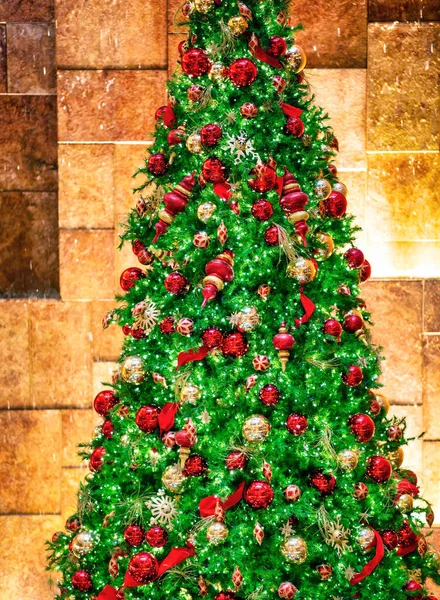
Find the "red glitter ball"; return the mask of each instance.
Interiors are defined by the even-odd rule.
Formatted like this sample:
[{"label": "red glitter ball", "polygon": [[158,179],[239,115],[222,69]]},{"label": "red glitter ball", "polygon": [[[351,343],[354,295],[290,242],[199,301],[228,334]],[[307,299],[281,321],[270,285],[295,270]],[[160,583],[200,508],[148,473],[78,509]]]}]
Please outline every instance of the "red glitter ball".
[{"label": "red glitter ball", "polygon": [[363,374],[361,368],[356,365],[349,365],[347,372],[342,374],[341,377],[343,381],[347,386],[354,387],[359,386],[363,379]]},{"label": "red glitter ball", "polygon": [[154,254],[146,249],[140,250],[137,255],[138,261],[143,265],[148,265],[152,263],[154,259]]},{"label": "red glitter ball", "polygon": [[238,87],[245,87],[253,83],[257,77],[258,71],[256,66],[250,59],[246,58],[242,58],[234,61],[229,67],[228,72],[229,77],[234,84]]},{"label": "red glitter ball", "polygon": [[111,439],[112,437],[114,428],[112,423],[111,420],[107,420],[103,422],[101,429],[102,433],[106,439]]},{"label": "red glitter ball", "polygon": [[361,267],[359,272],[360,276],[360,283],[363,283],[368,280],[371,276],[372,268],[371,270],[371,265],[368,260],[365,259],[364,262]]},{"label": "red glitter ball", "polygon": [[112,390],[103,390],[97,394],[94,400],[94,409],[100,416],[106,417],[111,409],[118,403],[119,399],[115,396],[115,392]]},{"label": "red glitter ball", "polygon": [[186,460],[185,465],[183,472],[183,475],[187,477],[190,476],[202,476],[206,472],[207,468],[207,463],[205,459],[201,456],[196,454],[193,454]]},{"label": "red glitter ball", "polygon": [[168,164],[167,159],[165,155],[161,153],[156,153],[158,154],[153,154],[149,156],[148,163],[148,168],[149,172],[157,176],[161,176],[166,172],[168,168]]},{"label": "red glitter ball", "polygon": [[374,434],[375,430],[375,426],[373,420],[368,415],[364,414],[357,414],[350,417],[349,422],[350,430],[354,435],[357,441],[365,443],[371,440]]},{"label": "red glitter ball", "polygon": [[163,319],[159,324],[160,330],[161,328],[162,333],[166,334],[170,334],[174,332],[175,330],[175,321],[173,317],[169,316]]},{"label": "red glitter ball", "polygon": [[360,249],[356,248],[351,248],[345,252],[344,256],[347,261],[350,268],[354,269],[358,269],[363,265],[365,258],[363,253]]},{"label": "red glitter ball", "polygon": [[72,575],[72,586],[76,589],[84,592],[89,590],[92,586],[92,581],[90,573],[84,570],[79,570]]},{"label": "red glitter ball", "polygon": [[135,580],[140,583],[147,583],[154,580],[157,575],[159,565],[157,559],[151,554],[147,552],[140,552],[132,557],[128,566],[128,571]]},{"label": "red glitter ball", "polygon": [[266,229],[264,236],[265,242],[270,246],[277,246],[279,243],[279,233],[278,229],[274,224]]},{"label": "red glitter ball", "polygon": [[303,135],[305,128],[304,123],[299,116],[289,116],[283,131],[288,135],[291,135],[295,137],[300,137]]},{"label": "red glitter ball", "polygon": [[165,277],[164,283],[165,289],[170,293],[174,295],[179,295],[184,293],[188,290],[189,284],[188,280],[179,272],[172,272]]},{"label": "red glitter ball", "polygon": [[299,414],[292,414],[287,418],[286,425],[288,430],[292,435],[297,436],[301,435],[307,430],[308,424],[307,418],[303,415]]},{"label": "red glitter ball", "polygon": [[120,285],[123,291],[127,292],[134,286],[136,282],[146,277],[146,276],[143,270],[137,267],[132,267],[123,271],[120,277]]},{"label": "red glitter ball", "polygon": [[127,543],[131,546],[138,546],[142,544],[144,537],[144,530],[140,526],[136,525],[129,525],[124,531],[124,538]]},{"label": "red glitter ball", "polygon": [[196,48],[192,48],[183,53],[181,60],[181,66],[183,71],[188,75],[194,77],[205,75],[209,71],[211,64],[208,55],[204,50]]},{"label": "red glitter ball", "polygon": [[203,345],[210,349],[218,348],[222,345],[223,341],[223,335],[221,331],[216,328],[212,327],[204,330],[201,337]]},{"label": "red glitter ball", "polygon": [[258,220],[264,222],[271,218],[273,214],[273,208],[272,204],[268,201],[263,199],[261,199],[254,203],[251,209],[252,215]]},{"label": "red glitter ball", "polygon": [[280,393],[278,389],[275,385],[271,384],[266,384],[259,392],[259,397],[263,404],[267,406],[271,406],[275,405],[279,402],[280,398]]},{"label": "red glitter ball", "polygon": [[224,336],[222,347],[222,351],[224,356],[229,356],[235,358],[243,356],[248,350],[248,344],[246,336],[240,332],[232,332]]},{"label": "red glitter ball", "polygon": [[203,177],[206,182],[216,184],[225,182],[227,177],[226,173],[226,169],[222,162],[218,158],[214,157],[210,157],[204,161],[202,168],[202,173]]},{"label": "red glitter ball", "polygon": [[377,456],[368,457],[366,470],[367,474],[371,479],[377,483],[383,483],[389,480],[391,476],[392,471],[392,467],[389,461],[383,456],[377,455]]},{"label": "red glitter ball", "polygon": [[341,325],[337,320],[333,319],[329,319],[324,323],[323,332],[334,337],[340,340],[340,339],[342,332],[342,327]]},{"label": "red glitter ball", "polygon": [[155,548],[163,547],[167,544],[168,540],[168,533],[163,527],[159,526],[153,526],[146,532],[145,537],[146,540],[149,545]]},{"label": "red glitter ball", "polygon": [[258,113],[258,109],[256,105],[252,103],[248,102],[244,104],[243,104],[241,108],[240,109],[240,113],[243,117],[248,119],[252,119],[256,117]]},{"label": "red glitter ball", "polygon": [[417,536],[410,526],[408,522],[404,522],[401,528],[398,533],[398,543],[399,547],[403,548],[407,548],[414,545],[417,541]]},{"label": "red glitter ball", "polygon": [[347,205],[347,201],[344,195],[337,191],[332,191],[330,195],[321,205],[325,213],[335,218],[341,218],[346,213]]},{"label": "red glitter ball", "polygon": [[145,250],[146,248],[144,244],[138,239],[137,239],[133,241],[132,245],[132,249],[133,253],[137,256],[141,250]]},{"label": "red glitter ball", "polygon": [[385,546],[390,551],[394,550],[398,545],[398,537],[397,533],[392,530],[386,530],[380,533]]},{"label": "red glitter ball", "polygon": [[145,331],[140,328],[133,329],[132,327],[131,332],[131,334],[134,339],[138,340],[146,337]]},{"label": "red glitter ball", "polygon": [[309,482],[311,486],[318,490],[323,497],[328,496],[332,494],[336,486],[336,481],[335,477],[331,474],[325,474],[320,471],[318,471],[313,474],[309,477]]},{"label": "red glitter ball", "polygon": [[200,131],[201,140],[204,145],[210,147],[214,146],[218,143],[222,136],[222,130],[220,126],[216,124],[209,124],[202,127]]},{"label": "red glitter ball", "polygon": [[282,56],[286,53],[287,49],[287,45],[286,41],[283,37],[279,36],[272,36],[269,41],[269,44],[266,50],[267,54],[276,58]]},{"label": "red glitter ball", "polygon": [[101,446],[94,449],[90,457],[89,462],[89,466],[90,470],[94,472],[98,472],[102,467],[103,463],[103,459],[106,453],[104,447]]},{"label": "red glitter ball", "polygon": [[255,509],[264,509],[268,507],[272,502],[274,497],[274,493],[272,488],[270,484],[265,481],[253,481],[246,489],[244,493],[244,499],[248,505]]},{"label": "red glitter ball", "polygon": [[122,326],[122,331],[125,337],[131,334],[131,325],[127,324],[126,324]]},{"label": "red glitter ball", "polygon": [[241,470],[245,469],[248,463],[248,457],[243,453],[239,451],[231,451],[228,455],[226,459],[226,467],[230,470],[237,470],[235,469]]},{"label": "red glitter ball", "polygon": [[197,102],[201,100],[204,94],[205,90],[206,89],[199,85],[192,85],[188,88],[187,92],[187,96],[189,100],[193,102]]},{"label": "red glitter ball", "polygon": [[81,528],[81,524],[77,516],[73,515],[66,520],[65,524],[65,528],[69,531],[73,532],[77,532]]},{"label": "red glitter ball", "polygon": [[152,405],[145,405],[138,410],[136,414],[136,423],[139,428],[142,431],[146,433],[152,433],[158,428],[159,424],[158,418],[160,413],[160,409],[156,406]]}]

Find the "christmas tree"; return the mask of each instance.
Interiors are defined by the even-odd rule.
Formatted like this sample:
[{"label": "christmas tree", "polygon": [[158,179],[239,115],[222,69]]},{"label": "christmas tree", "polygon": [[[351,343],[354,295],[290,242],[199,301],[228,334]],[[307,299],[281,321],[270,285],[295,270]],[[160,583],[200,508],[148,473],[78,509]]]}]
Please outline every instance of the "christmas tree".
[{"label": "christmas tree", "polygon": [[314,105],[304,70],[307,57],[296,43],[285,0],[249,0],[249,6],[234,0],[191,0],[180,9],[189,31],[187,40],[180,44],[180,66],[168,84],[169,104],[157,109],[155,140],[139,180],[137,207],[128,215],[123,241],[130,243],[140,264],[122,272],[119,306],[104,318],[104,327],[118,322],[126,337],[111,389],[100,391],[93,405],[104,420],[90,444],[82,447],[91,471],[78,493],[78,510],[50,542],[50,566],[60,572],[58,599],[141,600],[209,598],[215,600],[293,598],[305,600],[373,599],[378,600],[434,599],[424,588],[426,577],[438,579],[439,560],[421,530],[434,521],[430,505],[420,497],[416,474],[402,468],[406,422],[388,417],[389,403],[379,391],[380,350],[370,342],[369,315],[359,288],[372,271],[361,250],[354,247],[357,229],[347,211],[347,189],[339,179],[334,161],[339,145],[322,109]]}]

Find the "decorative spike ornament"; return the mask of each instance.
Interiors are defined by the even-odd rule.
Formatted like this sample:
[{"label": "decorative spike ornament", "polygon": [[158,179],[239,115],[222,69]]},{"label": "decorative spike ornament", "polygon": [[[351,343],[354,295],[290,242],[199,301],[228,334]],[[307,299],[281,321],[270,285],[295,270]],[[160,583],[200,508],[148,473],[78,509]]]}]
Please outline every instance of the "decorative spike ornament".
[{"label": "decorative spike ornament", "polygon": [[279,333],[274,336],[272,340],[272,343],[276,350],[278,350],[278,354],[282,367],[283,373],[286,369],[286,366],[290,355],[290,351],[293,347],[295,343],[294,337],[288,333],[286,322],[282,322],[279,328]]},{"label": "decorative spike ornament", "polygon": [[203,280],[203,286],[202,295],[203,297],[202,308],[207,304],[207,302],[215,298],[218,292],[224,288],[224,283],[232,281],[234,274],[233,268],[234,254],[231,250],[225,250],[211,261],[207,263],[205,268],[206,276]]},{"label": "decorative spike ornament", "polygon": [[243,576],[238,566],[236,566],[232,577],[232,581],[237,591],[240,589],[243,583]]},{"label": "decorative spike ornament", "polygon": [[288,171],[284,166],[285,174],[283,180],[283,190],[280,202],[280,206],[286,215],[289,222],[295,226],[295,231],[302,239],[304,246],[307,246],[306,235],[308,231],[308,226],[306,222],[310,216],[305,209],[306,204],[309,202],[309,197],[302,191],[293,174]]},{"label": "decorative spike ornament", "polygon": [[224,246],[228,238],[228,231],[223,221],[222,221],[219,226],[217,230],[217,238],[221,245]]},{"label": "decorative spike ornament", "polygon": [[179,184],[172,191],[165,194],[163,198],[165,209],[159,211],[159,221],[157,222],[155,227],[156,233],[152,243],[155,244],[158,239],[165,233],[167,232],[169,226],[178,214],[184,211],[186,207],[195,184],[195,171],[190,175],[185,176]]},{"label": "decorative spike ornament", "polygon": [[264,537],[264,529],[260,523],[256,522],[253,530],[253,534],[258,544],[261,545],[263,541]]},{"label": "decorative spike ornament", "polygon": [[199,595],[203,597],[205,597],[208,593],[208,588],[206,583],[202,576],[200,576],[198,580],[199,591]]},{"label": "decorative spike ornament", "polygon": [[265,460],[263,460],[263,470],[262,468],[263,475],[265,478],[269,483],[271,482],[273,473],[272,472],[272,468],[269,463]]}]

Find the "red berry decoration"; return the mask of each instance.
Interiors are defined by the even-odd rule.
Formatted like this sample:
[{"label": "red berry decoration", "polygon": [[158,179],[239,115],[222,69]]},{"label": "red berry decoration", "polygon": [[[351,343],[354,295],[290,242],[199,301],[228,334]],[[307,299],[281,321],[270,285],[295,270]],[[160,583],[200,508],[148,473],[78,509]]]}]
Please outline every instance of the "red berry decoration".
[{"label": "red berry decoration", "polygon": [[341,218],[346,213],[347,205],[347,201],[344,195],[337,191],[332,191],[329,197],[325,200],[323,202],[321,206],[326,214],[334,218]]},{"label": "red berry decoration", "polygon": [[345,252],[344,256],[348,264],[351,269],[356,269],[360,268],[363,264],[365,259],[362,251],[356,248],[351,248]]},{"label": "red berry decoration", "polygon": [[244,495],[244,499],[248,505],[255,509],[264,509],[268,507],[272,502],[274,497],[274,493],[272,488],[270,484],[265,481],[254,481],[249,485],[245,491]]},{"label": "red berry decoration", "polygon": [[146,277],[144,271],[137,267],[132,267],[123,271],[120,277],[120,285],[123,291],[127,292],[134,286],[136,282]]},{"label": "red berry decoration", "polygon": [[347,315],[344,319],[343,326],[344,330],[350,333],[355,333],[363,329],[364,323],[362,317],[358,314],[351,313]]},{"label": "red berry decoration", "polygon": [[181,66],[184,73],[192,77],[198,77],[207,74],[211,65],[208,55],[204,50],[196,48],[192,48],[184,52],[181,59]]},{"label": "red berry decoration", "polygon": [[165,155],[161,153],[157,153],[150,156],[148,160],[148,169],[150,173],[157,176],[161,176],[166,172],[168,167],[168,163]]},{"label": "red berry decoration", "polygon": [[381,533],[381,535],[382,539],[386,548],[390,551],[394,550],[398,545],[398,537],[397,533],[392,530],[386,530]]},{"label": "red berry decoration", "polygon": [[295,413],[290,415],[287,419],[286,424],[288,430],[292,435],[297,436],[302,435],[306,430],[308,426],[308,422],[306,416],[299,414]]},{"label": "red berry decoration", "polygon": [[95,448],[92,453],[89,460],[89,466],[90,470],[94,472],[98,472],[102,467],[103,463],[103,459],[106,453],[104,447],[100,446]]},{"label": "red berry decoration", "polygon": [[336,486],[336,481],[335,477],[331,474],[325,474],[320,471],[317,471],[310,476],[309,480],[309,484],[314,488],[320,492],[321,496],[325,497],[332,494]]},{"label": "red berry decoration", "polygon": [[355,485],[354,498],[359,501],[366,499],[369,493],[369,491],[368,487],[365,483],[361,482],[357,482]]},{"label": "red berry decoration", "polygon": [[163,547],[167,544],[168,540],[168,533],[163,527],[159,526],[153,526],[146,532],[145,537],[146,540],[149,545],[155,548]]},{"label": "red berry decoration", "polygon": [[377,483],[383,483],[389,480],[391,476],[392,471],[392,467],[389,461],[382,456],[378,455],[377,456],[368,457],[366,470],[367,474],[371,479]]},{"label": "red berry decoration", "polygon": [[258,220],[264,222],[271,218],[273,214],[273,209],[272,205],[268,200],[261,199],[254,203],[251,209],[252,215]]},{"label": "red berry decoration", "polygon": [[72,586],[77,590],[85,592],[89,590],[92,586],[92,581],[91,576],[89,572],[84,570],[79,570],[72,575]]},{"label": "red berry decoration", "polygon": [[144,530],[140,526],[136,525],[129,525],[124,531],[124,538],[127,543],[131,546],[135,547],[141,545],[143,541],[144,537]]},{"label": "red berry decoration", "polygon": [[276,58],[282,56],[286,53],[287,49],[287,44],[285,39],[279,36],[272,36],[269,41],[269,44],[266,50],[267,54]]},{"label": "red berry decoration", "polygon": [[111,409],[117,404],[119,400],[115,395],[115,392],[112,390],[103,390],[97,394],[94,400],[94,409],[100,416],[106,417]]},{"label": "red berry decoration", "polygon": [[350,430],[354,435],[357,441],[365,443],[371,440],[374,434],[375,430],[375,426],[373,420],[368,415],[364,414],[357,414],[350,417],[349,422]]},{"label": "red berry decoration", "polygon": [[248,458],[243,452],[237,451],[231,451],[227,456],[225,461],[227,469],[232,470],[241,470],[245,469],[248,463]]},{"label": "red berry decoration", "polygon": [[228,74],[233,84],[239,87],[245,87],[253,83],[257,77],[258,71],[257,67],[251,60],[246,58],[242,58],[234,61],[230,66],[228,70]]},{"label": "red berry decoration", "polygon": [[206,159],[202,167],[202,175],[204,179],[207,183],[212,183],[216,184],[225,182],[227,177],[226,173],[226,169],[222,162],[217,157],[211,157]]},{"label": "red berry decoration", "polygon": [[177,272],[172,272],[165,277],[164,283],[165,289],[170,293],[174,295],[178,295],[183,294],[187,292],[189,287],[189,282],[181,273]]},{"label": "red berry decoration", "polygon": [[278,389],[275,385],[271,384],[267,384],[261,389],[259,393],[259,397],[262,403],[266,406],[271,406],[275,405],[279,402],[280,398],[280,393]]},{"label": "red berry decoration", "polygon": [[248,102],[244,104],[243,104],[241,108],[240,109],[240,113],[244,118],[248,119],[252,119],[256,117],[258,113],[258,109],[256,105],[252,103]]},{"label": "red berry decoration", "polygon": [[151,405],[145,405],[138,410],[136,414],[136,423],[140,430],[146,433],[153,433],[159,426],[159,419],[160,410],[157,406]]},{"label": "red berry decoration", "polygon": [[327,319],[329,320],[325,321],[323,329],[326,334],[336,338],[339,342],[341,337],[342,331],[342,325],[337,320],[333,319]]},{"label": "red berry decoration", "polygon": [[102,425],[101,429],[102,433],[106,439],[111,439],[112,437],[114,428],[112,423],[110,420],[106,420]]},{"label": "red berry decoration", "polygon": [[416,534],[411,528],[408,522],[404,522],[401,528],[398,533],[398,543],[399,547],[404,548],[408,548],[416,544],[418,539]]},{"label": "red berry decoration", "polygon": [[272,246],[277,246],[279,243],[279,231],[277,226],[273,225],[272,225],[266,229],[264,236],[265,241],[267,245]]},{"label": "red berry decoration", "polygon": [[347,386],[354,387],[359,386],[363,379],[363,373],[360,367],[356,365],[349,365],[347,372],[341,375],[342,380]]},{"label": "red berry decoration", "polygon": [[235,331],[224,336],[222,347],[222,352],[224,356],[229,356],[235,358],[245,355],[248,350],[249,345],[246,336],[241,332]]},{"label": "red berry decoration", "polygon": [[147,583],[153,581],[157,576],[159,564],[156,558],[151,554],[147,552],[140,552],[132,557],[128,566],[128,572],[138,583]]},{"label": "red berry decoration", "polygon": [[288,135],[291,135],[295,137],[300,137],[303,135],[305,128],[304,123],[300,117],[294,116],[290,116],[288,119],[284,128],[284,132]]},{"label": "red berry decoration", "polygon": [[216,328],[212,327],[204,330],[201,337],[203,345],[208,348],[211,349],[219,348],[223,342],[223,335],[221,331]]},{"label": "red berry decoration", "polygon": [[360,283],[363,283],[367,281],[371,276],[371,266],[368,260],[365,259],[363,264],[361,267],[359,272],[360,276]]},{"label": "red berry decoration", "polygon": [[218,143],[222,136],[222,131],[221,127],[215,124],[209,124],[202,127],[200,131],[201,140],[204,145],[210,147],[214,146]]},{"label": "red berry decoration", "polygon": [[170,334],[174,332],[175,330],[175,322],[174,318],[169,316],[170,317],[166,317],[159,323],[159,327],[163,334]]},{"label": "red berry decoration", "polygon": [[188,99],[192,102],[197,102],[201,100],[202,99],[206,89],[199,85],[192,85],[188,88],[187,93],[187,95]]},{"label": "red berry decoration", "polygon": [[205,459],[201,456],[196,454],[192,454],[189,458],[188,457],[185,463],[185,467],[183,471],[183,475],[187,477],[191,476],[194,477],[202,476],[206,472],[207,468],[207,463]]}]

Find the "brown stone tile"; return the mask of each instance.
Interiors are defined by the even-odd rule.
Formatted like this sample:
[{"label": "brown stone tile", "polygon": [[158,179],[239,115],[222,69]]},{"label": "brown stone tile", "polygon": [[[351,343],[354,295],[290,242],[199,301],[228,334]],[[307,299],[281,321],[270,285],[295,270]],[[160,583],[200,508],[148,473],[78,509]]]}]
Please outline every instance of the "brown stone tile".
[{"label": "brown stone tile", "polygon": [[37,407],[61,407],[90,408],[92,400],[92,347],[90,323],[90,303],[82,302],[69,302],[39,301],[31,304],[31,342],[33,403]]},{"label": "brown stone tile", "polygon": [[38,21],[50,21],[54,19],[54,0],[38,0],[38,3],[34,0],[7,0],[0,5],[0,22],[5,21],[23,22]]},{"label": "brown stone tile", "polygon": [[121,215],[126,215],[135,205],[138,196],[133,194],[133,189],[137,187],[144,181],[145,177],[141,174],[135,178],[133,176],[137,169],[144,166],[149,154],[148,149],[145,144],[116,144],[114,147],[114,186],[115,212],[116,224],[118,223]]},{"label": "brown stone tile", "polygon": [[368,200],[366,210],[366,226],[368,238],[374,241],[427,241],[439,239],[437,182],[440,169],[440,154],[432,153],[420,153],[416,154],[373,154],[368,156]]},{"label": "brown stone tile", "polygon": [[92,410],[61,410],[62,439],[62,467],[77,467],[86,464],[78,455],[78,444],[83,443],[89,443],[92,438],[93,431],[98,424],[102,422],[102,418]]},{"label": "brown stone tile", "polygon": [[166,2],[154,2],[154,0],[128,0],[124,2],[109,2],[105,0],[96,0],[92,3],[72,0],[56,0],[57,26],[57,60],[60,68],[166,68]]},{"label": "brown stone tile", "polygon": [[307,3],[300,0],[293,0],[290,4],[290,15],[295,26],[301,23],[305,29],[297,33],[296,40],[306,51],[310,68],[362,68],[366,66],[367,50],[367,0],[344,0],[334,3],[323,0]]},{"label": "brown stone tile", "polygon": [[[366,185],[367,175],[365,171],[338,171],[338,180],[345,184],[348,190],[347,201],[348,199],[348,212],[355,216],[354,224],[365,230],[365,213]],[[356,234],[356,239],[359,244],[363,243],[365,236],[365,231],[361,231]]]},{"label": "brown stone tile", "polygon": [[114,280],[114,288],[115,294],[120,294],[122,291],[120,285],[120,275],[127,268],[135,266],[142,268],[132,251],[131,244],[127,243],[124,244],[120,250],[118,246],[120,241],[119,236],[124,230],[124,223],[126,219],[126,215],[118,215],[117,224],[117,228],[115,231],[115,264],[116,264]]},{"label": "brown stone tile", "polygon": [[29,337],[28,333],[29,325],[29,308],[28,303],[21,301],[0,301],[0,363],[2,367],[0,371],[0,409],[30,407],[30,376]]},{"label": "brown stone tile", "polygon": [[[168,31],[182,33],[186,28],[185,24],[186,20],[181,14],[180,9],[183,3],[179,0],[168,0]],[[181,24],[179,27],[179,23]]]},{"label": "brown stone tile", "polygon": [[61,228],[90,228],[94,229],[107,228],[113,228],[114,224],[113,181],[113,144],[59,144],[59,224]]},{"label": "brown stone tile", "polygon": [[0,487],[0,514],[20,513],[60,513],[61,456],[61,427],[59,411],[52,410],[34,411],[0,411],[0,429],[1,433],[0,454],[0,478],[8,484]]},{"label": "brown stone tile", "polygon": [[73,299],[105,299],[113,297],[114,257],[114,234],[112,230],[60,230],[60,288],[62,300]]},{"label": "brown stone tile", "polygon": [[0,93],[5,93],[7,90],[7,79],[6,56],[6,25],[1,24],[0,27]]},{"label": "brown stone tile", "polygon": [[331,125],[340,145],[340,151],[336,159],[336,166],[341,170],[365,169],[365,134],[366,76],[366,71],[361,69],[322,69],[318,70],[306,70],[306,76],[311,85],[311,91],[316,97],[315,103],[324,108],[329,115]]},{"label": "brown stone tile", "polygon": [[110,325],[107,329],[103,329],[102,324],[102,320],[105,314],[115,308],[117,304],[114,300],[102,301],[98,300],[92,302],[92,323],[93,345],[93,352],[94,360],[101,361],[108,361],[116,360],[120,353],[124,337],[121,329],[118,324],[114,323]]},{"label": "brown stone tile", "polygon": [[165,84],[166,80],[166,71],[136,71],[132,70],[96,71],[73,71],[58,71],[59,133],[59,141],[138,141],[150,139],[155,123],[154,118],[155,110],[166,102]]},{"label": "brown stone tile", "polygon": [[[363,249],[366,256],[372,265],[373,278],[416,277],[414,278],[427,277],[440,277],[440,243],[436,242],[385,242],[367,240],[363,242]],[[369,287],[367,282],[365,287]]]},{"label": "brown stone tile", "polygon": [[114,372],[118,370],[118,365],[116,362],[107,361],[103,362],[93,362],[93,398],[102,390],[108,388],[110,383],[111,383]]},{"label": "brown stone tile", "polygon": [[368,119],[367,125],[368,149],[373,151],[388,150],[439,150],[439,115],[438,98],[440,65],[438,43],[440,35],[440,23],[380,24],[376,23],[369,26],[368,59],[368,89],[367,93]]},{"label": "brown stone tile", "polygon": [[423,472],[421,478],[421,483],[423,487],[423,497],[430,502],[434,511],[436,525],[440,523],[440,479],[438,476],[438,467],[440,459],[440,442],[435,442],[425,441],[423,449]]},{"label": "brown stone tile", "polygon": [[0,156],[0,190],[56,191],[57,185],[57,143],[56,98],[51,96],[0,95],[0,145],[2,149]]},{"label": "brown stone tile", "polygon": [[382,364],[383,373],[380,380],[384,385],[383,392],[393,404],[421,404],[422,400],[422,296],[423,290],[421,281],[371,281],[362,288],[362,297],[366,300],[367,308],[371,313],[374,325],[371,330],[373,342],[383,348],[383,354],[386,359]]},{"label": "brown stone tile", "polygon": [[397,21],[439,21],[439,8],[437,0],[368,0],[369,5],[368,10],[368,17],[370,22]]},{"label": "brown stone tile", "polygon": [[55,40],[55,29],[53,24],[39,23],[7,23],[7,54],[8,92],[12,93],[33,94],[56,94]]},{"label": "brown stone tile", "polygon": [[48,192],[0,192],[0,211],[2,215],[0,226],[0,238],[2,242],[2,252],[0,256],[0,295],[4,297],[25,296],[32,295],[50,297],[57,297],[59,292],[58,252],[57,198],[56,193]]},{"label": "brown stone tile", "polygon": [[423,351],[424,357],[424,382],[423,397],[424,419],[424,429],[426,432],[426,439],[440,441],[440,335],[429,335],[424,337]]},{"label": "brown stone tile", "polygon": [[168,76],[171,77],[174,73],[178,74],[182,73],[180,65],[180,55],[178,49],[179,43],[187,39],[187,34],[171,33],[168,36]]},{"label": "brown stone tile", "polygon": [[[62,530],[63,524],[60,516],[55,515],[33,516],[14,516],[0,516],[0,550],[3,565],[0,575],[0,597],[4,600],[17,600],[26,598],[38,600],[53,600],[56,591],[49,586],[49,575],[46,569],[46,541],[51,538],[54,532]],[[55,572],[51,578],[56,579]]]},{"label": "brown stone tile", "polygon": [[81,468],[62,468],[62,491],[61,502],[62,506],[61,515],[63,523],[72,515],[76,513],[78,504],[77,499],[80,482],[83,482],[90,470],[86,467]]},{"label": "brown stone tile", "polygon": [[[407,427],[405,434],[406,438],[418,438],[424,430],[423,423],[423,416],[424,406],[420,405],[392,405],[388,417],[406,418]],[[404,448],[405,459],[404,462],[404,468],[411,469],[418,473],[423,470],[423,439],[412,439]]]},{"label": "brown stone tile", "polygon": [[440,280],[425,280],[424,297],[424,332],[440,332]]}]

